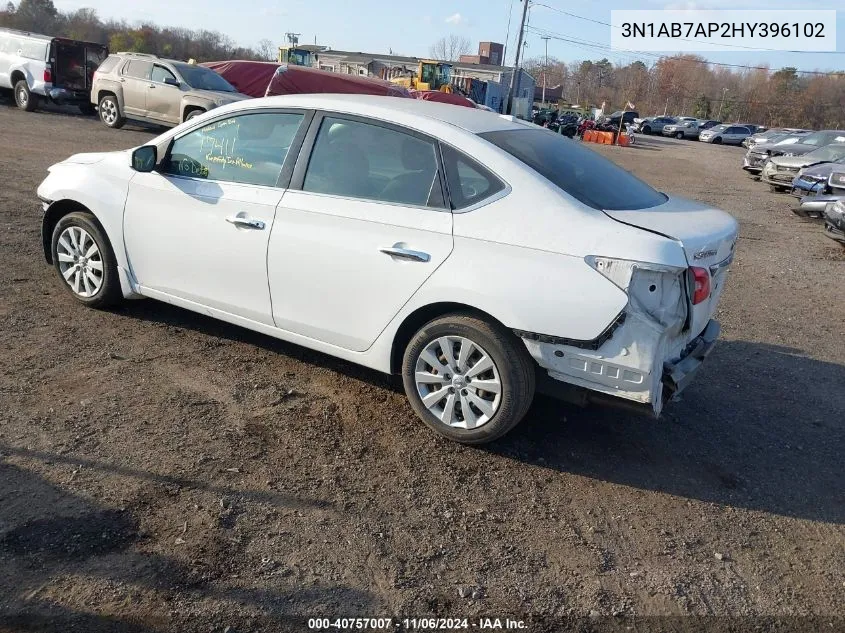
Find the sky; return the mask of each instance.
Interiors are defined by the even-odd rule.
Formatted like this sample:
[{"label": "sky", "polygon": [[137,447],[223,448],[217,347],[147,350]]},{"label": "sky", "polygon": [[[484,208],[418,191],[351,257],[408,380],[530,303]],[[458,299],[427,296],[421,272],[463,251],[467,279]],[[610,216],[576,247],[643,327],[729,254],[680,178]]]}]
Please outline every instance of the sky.
[{"label": "sky", "polygon": [[[423,2],[372,0],[321,0],[204,0],[200,3],[165,0],[54,0],[56,7],[64,11],[93,7],[101,18],[125,19],[130,22],[146,20],[162,25],[214,30],[224,33],[241,45],[254,46],[265,37],[280,45],[287,31],[300,33],[300,43],[317,43],[341,50],[427,56],[431,45],[441,37],[455,34],[467,37],[472,43],[474,54],[478,41],[508,42],[507,59],[512,64],[522,6],[521,0],[428,0]],[[611,27],[572,17],[539,5],[543,4],[600,22],[611,22],[611,9],[796,9],[842,9],[843,0],[707,0],[537,0],[529,11],[529,24],[559,35],[609,46]],[[845,9],[837,13],[837,53],[794,53],[761,51],[707,52],[706,59],[729,64],[766,65],[774,69],[790,66],[803,70],[845,70]],[[615,63],[628,63],[639,57],[629,53],[616,53],[553,39],[548,41],[548,55],[567,62],[606,57]],[[527,57],[545,56],[545,43],[538,34],[527,32],[525,51]],[[640,57],[649,65],[655,61],[652,55]]]}]

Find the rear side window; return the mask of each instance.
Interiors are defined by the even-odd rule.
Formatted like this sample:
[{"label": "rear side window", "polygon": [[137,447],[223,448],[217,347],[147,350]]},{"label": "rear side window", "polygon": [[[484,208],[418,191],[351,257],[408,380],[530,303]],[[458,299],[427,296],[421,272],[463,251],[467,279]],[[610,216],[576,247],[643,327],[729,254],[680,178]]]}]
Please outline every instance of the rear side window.
[{"label": "rear side window", "polygon": [[442,145],[441,150],[447,177],[450,195],[453,209],[460,210],[476,204],[496,194],[505,188],[505,184],[489,171],[471,158],[448,145]]},{"label": "rear side window", "polygon": [[593,208],[611,210],[628,210],[649,208],[665,203],[667,197],[607,159],[576,142],[543,129],[521,129],[481,133],[482,137],[516,158],[576,199]]},{"label": "rear side window", "polygon": [[138,60],[131,60],[124,69],[123,74],[126,76],[143,79],[149,79],[152,66],[153,65],[149,62]]},{"label": "rear side window", "polygon": [[105,73],[111,72],[117,64],[119,60],[119,58],[115,56],[109,56],[98,68],[98,72]]},{"label": "rear side window", "polygon": [[322,121],[310,158],[302,187],[303,191],[355,198],[361,198],[403,205],[443,208],[444,204],[438,169],[435,144],[431,141],[382,126],[344,119],[327,117]]}]

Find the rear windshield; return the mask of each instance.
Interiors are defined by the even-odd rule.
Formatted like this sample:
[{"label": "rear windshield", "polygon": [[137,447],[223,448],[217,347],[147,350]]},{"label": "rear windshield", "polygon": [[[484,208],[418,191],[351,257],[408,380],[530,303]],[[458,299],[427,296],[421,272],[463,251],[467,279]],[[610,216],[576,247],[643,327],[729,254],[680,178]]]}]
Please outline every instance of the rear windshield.
[{"label": "rear windshield", "polygon": [[507,130],[483,133],[479,135],[516,158],[581,202],[596,209],[621,210],[650,208],[665,203],[667,197],[604,157],[576,142],[554,133],[539,129]]},{"label": "rear windshield", "polygon": [[236,89],[220,75],[214,71],[204,67],[180,63],[174,65],[186,83],[193,89],[218,91],[227,92],[236,92]]}]

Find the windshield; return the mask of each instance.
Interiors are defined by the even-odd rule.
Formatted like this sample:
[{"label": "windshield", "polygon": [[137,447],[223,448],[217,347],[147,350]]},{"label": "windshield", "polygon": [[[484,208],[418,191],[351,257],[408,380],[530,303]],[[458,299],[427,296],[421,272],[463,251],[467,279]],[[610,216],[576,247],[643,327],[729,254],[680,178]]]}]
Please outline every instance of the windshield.
[{"label": "windshield", "polygon": [[836,160],[845,156],[845,144],[837,144],[833,145],[828,145],[812,151],[806,154],[804,158],[820,161],[831,161]]},{"label": "windshield", "polygon": [[660,205],[666,201],[667,197],[604,157],[574,141],[542,129],[507,130],[484,133],[480,136],[516,158],[579,201],[595,209],[616,210],[643,209]]},{"label": "windshield", "polygon": [[839,135],[845,142],[845,132],[838,134],[836,132],[824,131],[819,132],[815,132],[803,137],[799,142],[800,144],[809,145],[815,145],[822,146],[834,141]]},{"label": "windshield", "polygon": [[727,129],[728,125],[718,125],[713,127],[712,127],[708,130],[711,132],[721,132]]},{"label": "windshield", "polygon": [[236,92],[235,88],[225,80],[222,76],[207,68],[190,64],[173,64],[189,87],[199,90],[209,90],[225,92]]}]

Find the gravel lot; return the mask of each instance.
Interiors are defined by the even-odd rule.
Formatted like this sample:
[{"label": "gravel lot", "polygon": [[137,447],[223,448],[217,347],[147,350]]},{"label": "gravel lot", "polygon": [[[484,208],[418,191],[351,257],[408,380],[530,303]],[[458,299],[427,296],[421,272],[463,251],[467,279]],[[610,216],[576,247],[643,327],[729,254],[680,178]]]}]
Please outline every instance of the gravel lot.
[{"label": "gravel lot", "polygon": [[75,152],[121,149],[146,142],[153,133],[137,126],[111,131],[95,120],[58,112],[23,113],[0,100],[3,147],[0,167],[0,508],[0,631],[306,631],[308,617],[479,616],[525,618],[534,631],[612,629],[627,616],[688,616],[676,619],[645,619],[665,629],[741,622],[740,629],[842,630],[845,599],[845,292],[845,250],[823,236],[818,225],[789,213],[790,198],[770,192],[740,171],[741,149],[650,138],[635,148],[596,148],[661,189],[711,203],[732,212],[742,224],[737,256],[720,309],[724,338],[692,387],[657,422],[597,408],[579,409],[541,398],[515,432],[487,449],[465,448],[438,439],[417,422],[397,383],[379,374],[154,301],[134,301],[111,313],[88,310],[73,303],[42,256],[39,237],[41,210],[34,193],[48,166]]}]

